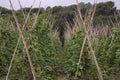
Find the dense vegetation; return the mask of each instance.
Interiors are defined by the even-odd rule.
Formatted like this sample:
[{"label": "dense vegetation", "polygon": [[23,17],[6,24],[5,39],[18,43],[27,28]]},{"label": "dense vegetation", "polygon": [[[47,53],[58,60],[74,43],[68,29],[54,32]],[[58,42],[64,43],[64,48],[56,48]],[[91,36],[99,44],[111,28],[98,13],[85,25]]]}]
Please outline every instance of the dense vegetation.
[{"label": "dense vegetation", "polygon": [[[96,68],[93,62],[92,61],[88,44],[86,41],[81,63],[80,63],[78,67],[78,62],[80,53],[85,35],[84,31],[80,27],[75,30],[77,31],[71,31],[76,28],[75,27],[75,19],[77,14],[76,11],[77,5],[72,5],[64,7],[60,6],[56,6],[52,8],[50,7],[45,8],[47,9],[41,8],[36,25],[36,26],[33,27],[34,18],[36,14],[37,14],[39,9],[37,8],[32,9],[29,19],[23,34],[26,42],[27,42],[28,48],[33,64],[36,74],[37,80],[65,80],[63,79],[72,80],[78,80],[82,79],[87,80],[98,80],[98,76]],[[93,25],[92,30],[94,30],[98,29],[95,34],[99,31],[99,35],[94,35],[90,38],[95,54],[103,75],[104,80],[119,80],[120,70],[120,30],[119,26],[120,22],[120,15],[119,10],[117,10],[114,4],[114,2],[109,1],[109,2],[97,4],[95,13],[93,21]],[[19,37],[19,32],[17,28],[17,26],[14,20],[11,10],[6,9],[1,7],[0,10],[0,80],[5,80],[12,56],[17,43],[17,41]],[[24,45],[22,41],[23,40],[21,40],[15,56],[15,57],[9,77],[10,80],[32,80],[32,75],[28,60],[26,54]],[[93,5],[89,3],[85,4],[86,3],[79,3],[80,8],[81,6],[81,11],[83,19],[85,19],[87,14],[88,12],[89,14],[89,9],[96,5]],[[23,25],[25,21],[22,13],[20,9],[15,12],[19,21],[21,27]],[[23,10],[26,16],[29,12],[30,8],[24,8],[21,10]],[[66,37],[67,31],[72,33],[68,39],[68,34]],[[56,20],[55,21],[53,25],[49,22]],[[66,25],[66,23],[69,23],[69,26]]]}]

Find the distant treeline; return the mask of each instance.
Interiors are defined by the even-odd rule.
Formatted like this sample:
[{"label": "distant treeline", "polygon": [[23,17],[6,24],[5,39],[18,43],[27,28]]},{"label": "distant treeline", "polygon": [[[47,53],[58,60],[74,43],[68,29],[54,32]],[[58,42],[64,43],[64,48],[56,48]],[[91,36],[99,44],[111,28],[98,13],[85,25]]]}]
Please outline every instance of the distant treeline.
[{"label": "distant treeline", "polygon": [[[56,6],[52,8],[51,6],[50,8],[50,6],[45,9],[46,8],[41,8],[40,14],[48,13],[51,14],[56,15],[58,19],[63,19],[58,21],[63,21],[64,23],[64,20],[68,20],[67,21],[72,23],[73,21],[73,17],[74,19],[75,11],[77,6],[75,3],[74,5],[66,6]],[[109,18],[110,17],[114,17],[114,16],[118,10],[117,9],[114,2],[110,1],[106,2],[102,3],[104,2],[100,3],[98,3],[96,8],[94,20],[94,23],[102,23],[100,22],[105,23],[103,22],[107,23],[106,22]],[[84,2],[80,2],[82,3],[79,3],[79,7],[80,5],[82,15],[84,16],[89,9],[93,6],[95,6],[90,3],[86,3],[86,5]],[[0,13],[1,15],[8,14],[12,14],[11,11],[11,10],[1,7],[0,8]],[[31,16],[32,15],[38,12],[38,8],[33,8],[31,12]],[[26,14],[29,12],[30,8],[23,8],[23,10],[25,13]],[[17,9],[16,14],[20,16],[21,14],[22,16],[21,11],[21,10],[22,9],[18,10]]]}]

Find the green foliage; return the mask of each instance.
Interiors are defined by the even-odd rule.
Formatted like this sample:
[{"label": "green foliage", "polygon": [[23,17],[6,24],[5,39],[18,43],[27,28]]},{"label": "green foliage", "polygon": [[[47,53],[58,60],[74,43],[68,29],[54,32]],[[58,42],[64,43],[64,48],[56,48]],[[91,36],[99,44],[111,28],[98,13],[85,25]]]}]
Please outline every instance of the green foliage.
[{"label": "green foliage", "polygon": [[12,53],[15,47],[17,40],[17,36],[18,36],[16,31],[15,33],[13,29],[11,29],[11,26],[8,26],[6,21],[8,21],[1,18],[0,19],[0,25],[1,23],[0,28],[0,76],[5,75],[8,69],[9,64],[12,56]]},{"label": "green foliage", "polygon": [[[27,41],[28,46],[32,60],[37,76],[38,80],[40,79],[45,80],[54,80],[59,76],[67,76],[69,79],[76,80],[77,78],[92,77],[92,79],[96,79],[96,71],[95,67],[92,62],[88,46],[86,43],[84,48],[83,57],[81,62],[78,66],[78,62],[80,50],[83,42],[84,36],[85,36],[83,32],[79,30],[74,34],[73,34],[71,39],[65,41],[65,45],[64,48],[61,47],[58,38],[53,37],[52,34],[50,25],[46,18],[48,14],[43,14],[38,17],[38,21],[36,26],[33,29],[31,23],[28,24],[29,28],[29,30],[24,33],[25,40]],[[106,37],[102,36],[98,37],[100,39],[96,48],[94,48],[96,53],[97,59],[104,75],[104,78],[106,78],[106,80],[109,75],[117,75],[117,73],[120,73],[119,71],[120,61],[119,56],[120,58],[120,46],[117,44],[120,44],[120,36],[119,38],[120,30],[117,28],[113,28],[113,32],[114,36],[109,36],[109,35]],[[16,45],[18,37],[18,32],[12,27],[8,24],[7,20],[0,18],[0,45],[0,74],[1,78],[5,76],[7,72],[14,49]],[[22,44],[22,40],[17,51],[11,72],[10,77],[8,78],[13,79],[25,80],[31,78],[32,78],[31,70],[30,69],[23,43]],[[31,16],[29,21],[33,21],[33,16]],[[93,46],[94,45],[94,41],[92,41]],[[77,73],[77,67],[79,71]]]},{"label": "green foliage", "polygon": [[[56,21],[54,30],[58,28],[55,27],[62,27],[59,25],[65,26],[65,19],[70,23],[73,25],[74,13],[76,6],[77,5],[71,5],[73,6],[65,7],[60,7],[62,6],[52,8],[48,7],[45,11],[42,7],[42,11],[38,17],[38,21],[35,27],[32,27],[34,19],[34,15],[33,14],[37,12],[37,8],[33,9],[33,13],[32,12],[30,16],[30,18],[27,25],[28,27],[23,34],[25,39],[27,43],[30,54],[36,74],[38,80],[55,80],[60,77],[65,77],[70,80],[75,80],[85,78],[87,77],[91,80],[97,80],[97,74],[95,65],[93,64],[89,49],[86,41],[85,46],[83,53],[83,56],[80,64],[78,64],[78,63],[80,52],[84,38],[85,34],[80,30],[76,30],[78,31],[72,35],[71,39],[67,40],[65,40],[65,44],[63,48],[62,49],[61,44],[58,37],[53,37],[53,34],[51,29],[54,27],[50,25],[50,24],[47,18],[50,16],[54,17]],[[120,29],[118,28],[113,28],[112,32],[112,36],[110,35],[105,36],[103,35],[100,36],[95,38],[91,38],[92,45],[95,52],[96,57],[101,69],[105,80],[108,80],[109,75],[110,76],[116,76],[111,79],[116,79],[117,76],[120,72],[120,67],[119,69],[120,63]],[[7,14],[2,14],[0,20],[0,80],[2,79],[4,80],[14,51],[19,35],[18,31],[15,26],[16,26],[14,20],[12,16]],[[12,69],[10,73],[9,79],[12,80],[28,80],[32,79],[32,75],[27,57],[22,40],[21,39],[13,64]],[[103,13],[107,14],[112,15],[112,10],[115,10],[114,3],[110,1],[111,2],[102,3],[98,4],[94,21],[98,22],[100,24],[107,19],[109,20],[107,15],[105,16]],[[90,8],[92,5],[89,3],[86,4],[82,3],[79,5],[81,6],[82,14],[86,14],[87,8]],[[20,26],[22,26],[24,22],[24,20],[22,14],[20,10],[16,11],[16,12],[18,20],[19,18]],[[27,14],[28,13],[30,9],[25,7],[24,12],[25,10]],[[98,44],[96,44],[94,40],[98,40]],[[48,13],[52,10],[52,14]],[[49,12],[47,13],[44,12]],[[78,67],[78,72],[77,70]]]}]

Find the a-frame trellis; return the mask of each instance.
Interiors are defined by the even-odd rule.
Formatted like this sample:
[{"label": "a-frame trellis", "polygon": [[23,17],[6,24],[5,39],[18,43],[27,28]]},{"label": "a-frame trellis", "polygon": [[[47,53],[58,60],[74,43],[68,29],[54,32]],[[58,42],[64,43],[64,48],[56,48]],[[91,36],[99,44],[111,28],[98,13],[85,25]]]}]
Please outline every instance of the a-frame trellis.
[{"label": "a-frame trellis", "polygon": [[83,53],[84,47],[85,47],[85,43],[87,42],[90,52],[91,58],[92,56],[92,61],[93,61],[96,67],[98,74],[98,78],[99,80],[103,80],[103,78],[102,73],[97,61],[94,50],[93,50],[91,41],[90,40],[89,34],[88,33],[91,27],[93,18],[95,13],[96,8],[96,4],[91,8],[87,14],[88,14],[87,17],[85,17],[84,21],[81,13],[79,4],[78,0],[76,0],[76,1],[78,5],[77,6],[77,11],[76,18],[75,22],[79,25],[77,26],[82,26],[83,32],[84,30],[85,35],[82,46],[80,53],[80,54],[77,66],[77,72],[79,69],[78,68],[80,64]]},{"label": "a-frame trellis", "polygon": [[[10,5],[12,9],[11,12],[12,10],[12,14],[14,18],[15,22],[19,32],[19,36],[15,49],[11,60],[10,65],[8,69],[7,75],[6,76],[6,80],[9,80],[9,76],[12,66],[16,53],[17,50],[21,40],[22,40],[23,44],[24,44],[24,48],[27,55],[27,56],[30,66],[33,77],[34,80],[36,80],[35,70],[34,69],[31,58],[29,52],[28,48],[27,41],[25,41],[23,33],[24,33],[24,29],[28,26],[26,26],[28,22],[30,15],[31,12],[35,2],[35,0],[34,0],[29,12],[27,16],[26,17],[22,9],[22,6],[19,0],[18,1],[23,14],[25,21],[22,27],[22,28],[21,30],[20,25],[15,13],[14,10],[11,0],[9,0],[10,4]],[[41,1],[39,4],[39,9],[37,14],[34,19],[34,21],[32,27],[36,27],[35,26],[37,22],[38,16],[40,12],[40,7]]]}]

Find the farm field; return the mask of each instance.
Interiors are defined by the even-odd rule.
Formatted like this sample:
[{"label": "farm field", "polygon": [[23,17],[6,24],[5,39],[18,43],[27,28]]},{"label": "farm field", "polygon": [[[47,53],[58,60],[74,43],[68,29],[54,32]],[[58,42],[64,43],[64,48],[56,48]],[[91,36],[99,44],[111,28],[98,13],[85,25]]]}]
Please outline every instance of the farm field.
[{"label": "farm field", "polygon": [[22,6],[20,3],[21,9],[15,11],[12,3],[10,4],[12,9],[3,8],[5,7],[0,7],[0,80],[120,80],[120,10],[116,8],[114,2],[109,1],[103,3],[103,2],[95,4],[87,3],[83,3],[83,2],[67,6],[59,6],[43,8],[39,6],[39,8],[33,8],[33,6],[30,8],[22,8]]}]

